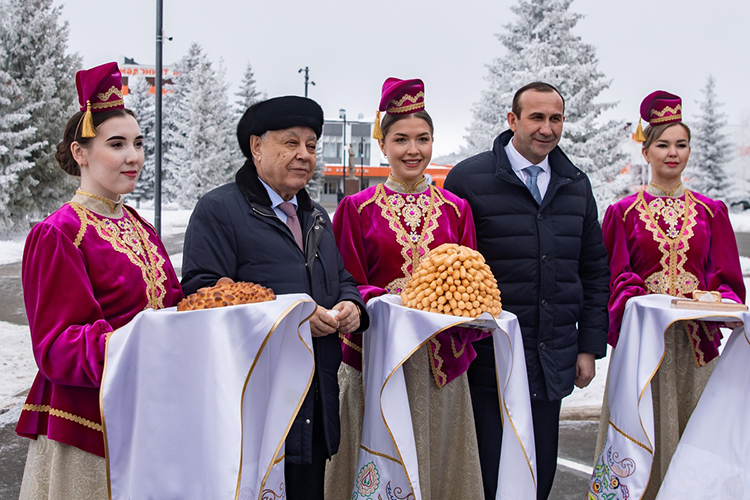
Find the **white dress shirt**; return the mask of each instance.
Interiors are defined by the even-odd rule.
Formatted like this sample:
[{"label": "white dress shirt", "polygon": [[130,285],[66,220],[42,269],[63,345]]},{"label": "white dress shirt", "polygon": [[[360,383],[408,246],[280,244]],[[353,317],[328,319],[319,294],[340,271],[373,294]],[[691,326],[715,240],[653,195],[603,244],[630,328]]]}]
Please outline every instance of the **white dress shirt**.
[{"label": "white dress shirt", "polygon": [[[277,193],[259,177],[258,178],[267,191],[271,201],[271,206],[277,216],[280,220],[286,224],[287,216],[278,206],[284,201],[282,197]],[[297,205],[296,195],[289,200],[294,206],[296,211],[298,208],[298,203]]]},{"label": "white dress shirt", "polygon": [[505,151],[514,172],[525,185],[529,177],[528,173],[523,169],[533,165],[538,165],[542,169],[537,178],[537,184],[541,196],[543,199],[548,188],[551,176],[550,168],[548,158],[548,154],[539,164],[534,164],[520,154],[515,148],[511,139],[505,147]]}]

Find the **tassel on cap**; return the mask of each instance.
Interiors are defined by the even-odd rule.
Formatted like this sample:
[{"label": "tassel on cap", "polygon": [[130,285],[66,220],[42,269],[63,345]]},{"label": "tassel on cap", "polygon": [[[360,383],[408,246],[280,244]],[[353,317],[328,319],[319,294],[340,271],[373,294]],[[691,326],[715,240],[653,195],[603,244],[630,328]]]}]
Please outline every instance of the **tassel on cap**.
[{"label": "tassel on cap", "polygon": [[379,109],[376,113],[376,117],[373,130],[372,137],[372,138],[380,140],[384,139],[383,138],[383,136],[380,124],[381,120],[380,116],[380,112]]},{"label": "tassel on cap", "polygon": [[87,101],[87,108],[83,116],[82,129],[81,135],[85,138],[92,138],[96,136],[96,133],[93,124],[93,119],[91,109],[91,105],[90,101]]},{"label": "tassel on cap", "polygon": [[642,126],[641,120],[639,117],[639,122],[637,128],[637,129],[634,135],[634,140],[642,143],[646,141],[646,139]]}]

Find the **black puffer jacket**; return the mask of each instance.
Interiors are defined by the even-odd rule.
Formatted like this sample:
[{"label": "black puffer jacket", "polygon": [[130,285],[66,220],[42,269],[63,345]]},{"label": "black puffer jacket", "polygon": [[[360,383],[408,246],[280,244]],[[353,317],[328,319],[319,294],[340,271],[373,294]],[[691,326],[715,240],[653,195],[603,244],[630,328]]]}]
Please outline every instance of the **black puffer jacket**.
[{"label": "black puffer jacket", "polygon": [[[235,182],[218,187],[201,198],[192,214],[185,237],[181,285],[186,295],[204,286],[212,286],[223,275],[238,281],[249,281],[269,287],[277,294],[307,293],[321,306],[330,309],[340,301],[348,300],[358,304],[362,313],[359,332],[367,328],[369,320],[355,282],[345,269],[336,245],[330,221],[325,211],[311,200],[304,189],[297,193],[298,213],[305,243],[306,255],[300,251],[289,228],[274,214],[268,194],[258,178],[256,169],[250,160],[237,173]],[[297,464],[312,463],[312,425],[319,424],[313,421],[315,391],[321,397],[325,433],[329,455],[336,453],[339,445],[339,400],[337,372],[343,354],[336,334],[313,339],[316,370],[313,384],[287,437],[286,444],[286,461]]]},{"label": "black puffer jacket", "polygon": [[[465,160],[454,167],[446,179],[445,188],[470,202],[475,221],[479,250],[488,262],[498,282],[504,309],[517,314],[522,331],[532,400],[558,400],[571,393],[576,374],[576,362],[579,352],[594,353],[598,358],[606,354],[607,312],[609,269],[595,202],[588,177],[573,165],[558,146],[550,154],[551,180],[541,205],[536,204],[530,192],[513,171],[504,149],[514,134],[507,130],[495,140],[493,149]],[[494,365],[491,350],[491,338],[475,344],[479,354],[474,363]]]}]

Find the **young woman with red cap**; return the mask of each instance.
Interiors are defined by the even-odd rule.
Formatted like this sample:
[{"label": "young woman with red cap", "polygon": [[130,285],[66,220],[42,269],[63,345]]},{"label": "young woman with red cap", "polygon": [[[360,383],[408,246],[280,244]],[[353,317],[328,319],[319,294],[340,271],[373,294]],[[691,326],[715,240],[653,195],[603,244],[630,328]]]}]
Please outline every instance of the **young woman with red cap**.
[{"label": "young woman with red cap", "polygon": [[[682,102],[678,96],[657,90],[642,100],[640,116],[650,124],[643,133],[639,124],[635,139],[643,142],[642,153],[651,168],[651,179],[645,189],[621,200],[607,209],[602,227],[611,269],[608,342],[613,348],[617,346],[626,303],[630,298],[648,294],[660,294],[690,298],[695,290],[719,292],[723,300],[744,303],[745,291],[735,238],[724,203],[684,188],[681,178],[690,157],[690,130],[682,121]],[[721,337],[717,322],[677,321],[665,331],[665,353],[651,384],[653,403],[655,438],[652,467],[644,499],[655,498],[686,424],[698,401],[716,363]],[[610,421],[608,397],[605,393],[597,451],[602,451]],[[611,482],[593,485],[604,490],[592,493],[610,494],[609,489],[627,487],[628,479],[622,478],[613,486]]]},{"label": "young woman with red cap", "polygon": [[[444,243],[456,243],[476,249],[476,238],[472,214],[468,203],[452,194],[429,184],[424,172],[431,160],[433,139],[433,121],[424,108],[424,85],[420,79],[404,80],[390,78],[384,81],[380,105],[373,135],[390,164],[391,172],[386,181],[343,199],[336,212],[333,223],[334,231],[345,266],[355,279],[365,301],[384,294],[400,294],[420,260],[432,249]],[[437,334],[410,356],[403,366],[419,467],[419,482],[423,499],[481,498],[483,494],[478,451],[466,371],[475,354],[470,341],[488,335],[477,330],[450,329]],[[351,499],[352,492],[362,488],[359,479],[365,475],[355,470],[362,431],[362,374],[361,335],[345,335],[343,339],[343,364],[339,372],[342,388],[342,445],[327,475],[327,499]],[[386,112],[381,123],[380,112]]]},{"label": "young woman with red cap", "polygon": [[143,138],[133,113],[124,108],[121,75],[116,63],[108,63],[76,74],[76,82],[81,109],[67,124],[56,157],[63,171],[80,178],[80,187],[71,200],[32,229],[27,237],[22,266],[22,283],[34,354],[39,370],[23,408],[16,431],[20,435],[31,439],[20,495],[20,499],[109,499],[106,471],[103,430],[99,407],[99,389],[102,378],[107,336],[147,308],[157,309],[176,305],[183,296],[180,285],[163,245],[154,229],[131,208],[123,204],[123,196],[133,191],[144,162]]}]

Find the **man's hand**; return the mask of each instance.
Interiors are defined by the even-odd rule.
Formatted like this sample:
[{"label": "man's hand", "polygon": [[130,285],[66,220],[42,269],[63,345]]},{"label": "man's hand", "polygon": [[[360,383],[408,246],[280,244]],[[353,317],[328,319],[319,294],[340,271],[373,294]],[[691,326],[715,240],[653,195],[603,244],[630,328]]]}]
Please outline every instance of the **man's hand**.
[{"label": "man's hand", "polygon": [[587,387],[595,375],[595,355],[592,353],[579,353],[577,358],[576,367],[576,378],[574,383],[576,387],[581,388]]},{"label": "man's hand", "polygon": [[328,310],[318,305],[315,312],[309,320],[311,331],[313,337],[322,337],[335,332],[339,326],[338,317],[331,316]]},{"label": "man's hand", "polygon": [[360,314],[359,309],[356,304],[350,301],[343,301],[336,304],[332,309],[339,312],[337,317],[338,323],[338,331],[343,334],[351,333],[357,330],[360,324]]}]

